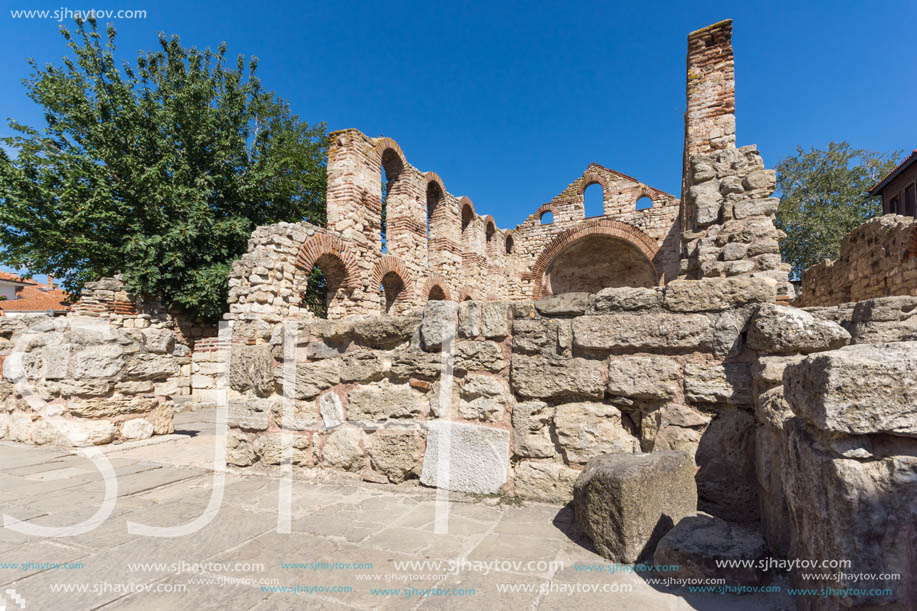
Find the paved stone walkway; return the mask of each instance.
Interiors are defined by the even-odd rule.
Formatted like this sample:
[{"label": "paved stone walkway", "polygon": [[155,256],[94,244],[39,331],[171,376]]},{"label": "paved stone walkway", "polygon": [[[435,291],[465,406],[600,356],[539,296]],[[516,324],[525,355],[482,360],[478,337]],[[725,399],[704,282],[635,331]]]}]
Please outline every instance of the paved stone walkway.
[{"label": "paved stone walkway", "polygon": [[[738,596],[713,594],[697,595],[655,587],[630,574],[576,571],[576,564],[605,564],[573,530],[570,510],[545,504],[504,505],[498,500],[451,495],[448,534],[433,534],[436,492],[415,485],[395,487],[359,483],[293,482],[291,534],[277,534],[278,479],[228,473],[222,506],[210,524],[194,534],[178,538],[154,538],[128,534],[126,520],[156,526],[179,526],[203,514],[211,495],[214,437],[211,411],[177,415],[175,435],[105,450],[118,476],[118,501],[112,516],[95,530],[79,536],[48,539],[0,529],[0,597],[11,588],[26,603],[25,610],[140,609],[236,610],[313,609],[662,609],[792,609],[792,603],[778,595]],[[79,523],[97,512],[104,494],[103,477],[87,459],[65,451],[0,443],[1,513],[36,524],[59,526]],[[471,562],[562,561],[565,568],[481,572],[467,565],[457,571],[424,568],[398,570],[395,561],[461,561]],[[363,563],[367,568],[283,569],[281,563]],[[297,593],[265,590],[257,581],[275,579],[278,586],[325,587],[325,592]],[[629,592],[572,592],[570,588],[613,587],[632,586]],[[421,596],[416,590],[474,590],[474,594]],[[414,588],[410,595],[372,593],[373,588]],[[179,566],[210,563],[202,574]],[[75,568],[34,566],[48,563],[77,563]],[[151,587],[150,592],[125,592],[124,587]],[[161,564],[143,570],[132,563]],[[240,585],[226,583],[231,579],[250,580]],[[19,609],[12,600],[7,600],[7,610]],[[3,567],[3,563],[20,563],[18,568]],[[519,591],[500,592],[503,586]],[[402,582],[406,574],[417,578]]]}]

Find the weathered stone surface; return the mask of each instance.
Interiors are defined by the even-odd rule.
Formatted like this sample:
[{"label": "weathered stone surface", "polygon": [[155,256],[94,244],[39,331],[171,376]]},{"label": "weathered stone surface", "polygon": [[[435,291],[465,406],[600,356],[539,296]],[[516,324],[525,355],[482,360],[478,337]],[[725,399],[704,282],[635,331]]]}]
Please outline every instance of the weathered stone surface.
[{"label": "weathered stone surface", "polygon": [[660,304],[660,294],[655,288],[633,287],[614,287],[602,289],[595,294],[593,307],[595,312],[599,313],[623,310],[638,310],[654,308]]},{"label": "weathered stone surface", "polygon": [[345,419],[344,411],[340,397],[336,392],[331,391],[320,396],[318,400],[319,411],[323,421],[325,428],[332,428],[337,426],[342,423]]},{"label": "weathered stone surface", "polygon": [[368,452],[373,468],[386,476],[391,483],[399,483],[411,478],[419,477],[420,473],[424,447],[423,440],[416,431],[379,431],[371,434],[368,448]]},{"label": "weathered stone surface", "polygon": [[231,398],[228,402],[228,426],[244,429],[264,431],[268,428],[270,412],[275,402],[270,399],[262,399],[250,397]]},{"label": "weathered stone surface", "polygon": [[543,298],[535,302],[535,308],[541,315],[550,317],[557,316],[579,316],[585,313],[588,302],[589,293],[581,292],[568,292]]},{"label": "weathered stone surface", "polygon": [[434,380],[439,377],[442,367],[442,355],[438,353],[406,352],[397,354],[393,360],[390,373],[395,380],[405,381],[413,377],[429,380]]},{"label": "weathered stone surface", "polygon": [[251,389],[259,396],[266,396],[274,392],[274,381],[273,374],[274,362],[269,344],[252,345],[234,346],[231,353],[229,376],[230,387],[241,392]]},{"label": "weathered stone surface", "polygon": [[506,481],[509,464],[509,433],[505,430],[482,426],[442,421],[431,421],[428,428],[426,448],[420,481],[425,485],[445,488],[450,490],[483,494],[497,493]]},{"label": "weathered stone surface", "polygon": [[555,408],[540,401],[519,402],[513,407],[512,414],[514,453],[519,456],[534,458],[551,458],[558,454],[551,436],[551,426],[554,416]]},{"label": "weathered stone surface", "polygon": [[[668,575],[682,579],[698,579],[721,578],[729,585],[758,585],[766,581],[766,573],[754,566],[734,566],[745,563],[756,563],[768,556],[768,547],[759,534],[750,528],[730,523],[712,516],[697,515],[683,518],[667,533],[660,539],[653,557],[654,565],[677,565],[679,570]],[[721,566],[730,562],[733,566]]]},{"label": "weathered stone surface", "polygon": [[591,459],[577,479],[574,488],[574,502],[577,527],[590,538],[601,555],[613,561],[630,564],[644,558],[654,550],[658,541],[678,520],[695,513],[697,506],[697,494],[694,481],[694,460],[689,454],[682,452],[659,452],[648,454],[610,454]]},{"label": "weathered stone surface", "polygon": [[772,303],[776,298],[776,285],[767,279],[744,276],[725,278],[706,278],[699,280],[674,280],[665,286],[663,304],[666,309],[679,312],[717,311],[751,303]]},{"label": "weathered stone surface", "polygon": [[750,371],[754,383],[759,392],[764,389],[783,384],[783,374],[787,365],[797,363],[804,359],[805,355],[794,355],[790,356],[759,356],[757,361],[750,366]]},{"label": "weathered stone surface", "polygon": [[622,424],[621,413],[615,406],[599,403],[581,403],[566,403],[556,407],[554,422],[559,445],[568,463],[585,463],[594,457],[603,454],[640,452],[640,441],[627,431]]},{"label": "weathered stone surface", "polygon": [[751,413],[741,409],[726,408],[720,410],[705,430],[695,455],[695,459],[699,468],[696,477],[699,509],[726,520],[737,522],[749,522],[757,519],[759,506],[757,487],[755,483],[754,447],[755,439],[755,420]]},{"label": "weathered stone surface", "polygon": [[755,396],[755,415],[759,422],[766,424],[779,429],[787,419],[793,417],[793,412],[789,404],[785,399],[783,386],[775,386],[760,393]]},{"label": "weathered stone surface", "polygon": [[179,374],[179,368],[177,360],[170,355],[147,353],[133,354],[127,361],[122,374],[123,378],[134,379],[163,380]]},{"label": "weathered stone surface", "polygon": [[473,371],[486,371],[497,373],[503,370],[506,366],[502,347],[497,343],[490,341],[458,341],[455,346],[454,368],[458,370]]},{"label": "weathered stone surface", "polygon": [[782,425],[778,428],[766,423],[755,428],[755,460],[756,476],[759,486],[760,532],[768,544],[773,554],[782,557],[787,556],[792,548],[793,528],[787,526],[791,523],[784,492],[784,474],[787,468],[787,459],[786,454],[787,446]]},{"label": "weathered stone surface", "polygon": [[361,350],[345,354],[341,359],[340,378],[341,383],[350,383],[355,382],[362,383],[374,381],[381,379],[390,366],[377,353],[367,350]]},{"label": "weathered stone surface", "polygon": [[709,318],[701,314],[683,314],[661,313],[650,316],[625,312],[611,314],[579,317],[573,320],[573,344],[575,348],[586,350],[641,349],[642,350],[691,349],[700,350],[709,349],[712,341],[712,327]]},{"label": "weathered stone surface", "polygon": [[[282,432],[264,434],[256,438],[252,446],[255,454],[263,465],[280,465],[282,461]],[[292,451],[290,455],[293,465],[305,465],[311,462],[312,447],[309,436],[304,435],[290,434],[290,440]]]},{"label": "weathered stone surface", "polygon": [[469,338],[474,338],[478,336],[481,330],[480,319],[480,313],[481,307],[478,301],[464,301],[459,304],[458,309],[458,331],[460,337]]},{"label": "weathered stone surface", "polygon": [[481,334],[488,339],[502,339],[509,334],[509,305],[505,302],[486,302],[482,304],[481,313]]},{"label": "weathered stone surface", "polygon": [[127,398],[113,398],[72,401],[68,404],[70,414],[82,418],[109,418],[129,414],[145,413],[153,410],[158,403],[155,399],[134,396]]},{"label": "weathered stone surface", "polygon": [[140,440],[147,439],[153,435],[153,425],[145,419],[141,418],[136,418],[125,421],[121,428],[121,436],[127,440]]},{"label": "weathered stone surface", "polygon": [[609,366],[607,390],[609,394],[641,399],[663,399],[673,397],[678,391],[681,381],[681,367],[677,361],[663,356],[613,356],[608,359]]},{"label": "weathered stone surface", "polygon": [[556,353],[558,342],[557,338],[559,325],[557,321],[541,318],[517,320],[513,328],[512,347],[513,353],[538,354],[552,355]]},{"label": "weathered stone surface", "polygon": [[[298,399],[312,399],[321,392],[341,382],[340,373],[341,364],[340,359],[326,359],[321,361],[296,363],[295,386],[293,390],[293,396]],[[283,368],[279,367],[274,370],[275,380],[283,381]]]},{"label": "weathered stone surface", "polygon": [[410,341],[420,322],[417,318],[407,317],[377,316],[353,322],[353,335],[361,343],[366,346],[383,349],[390,349]]},{"label": "weathered stone surface", "polygon": [[[283,428],[298,431],[318,428],[320,416],[316,401],[308,400],[293,400],[289,405],[279,396],[273,396],[264,405],[266,410],[270,411],[274,424]],[[292,412],[288,415],[283,414],[288,408]],[[244,425],[239,428],[249,428]]]},{"label": "weathered stone surface", "polygon": [[508,392],[504,382],[499,377],[483,374],[469,374],[462,381],[460,387],[460,400],[458,408],[463,418],[470,420],[474,419],[494,422],[501,421],[504,415]]},{"label": "weathered stone surface", "polygon": [[747,338],[748,346],[764,354],[782,354],[805,353],[836,349],[850,342],[850,334],[838,324],[819,319],[804,311],[794,308],[769,304],[763,304],[752,319]]},{"label": "weathered stone surface", "polygon": [[765,215],[772,215],[776,213],[779,202],[779,198],[763,198],[761,199],[746,199],[736,202],[733,208],[733,213],[736,219],[743,219],[750,216]]},{"label": "weathered stone surface", "polygon": [[175,334],[172,330],[157,328],[146,328],[141,331],[142,337],[142,344],[146,350],[154,353],[165,354],[171,353],[175,345]]},{"label": "weathered stone surface", "polygon": [[794,412],[819,430],[852,434],[886,433],[917,438],[917,341],[888,344],[859,344],[828,352],[811,355],[796,364],[787,366],[784,375],[786,397]]},{"label": "weathered stone surface", "polygon": [[[795,533],[793,553],[795,557],[819,561],[852,560],[856,569],[840,571],[851,576],[838,580],[818,579],[802,580],[799,570],[791,573],[797,588],[833,588],[835,592],[848,587],[860,590],[844,598],[839,594],[802,600],[803,608],[821,611],[852,607],[892,609],[912,609],[917,607],[917,575],[912,569],[917,553],[917,538],[914,527],[917,522],[917,455],[913,440],[901,439],[870,459],[841,457],[827,450],[821,441],[811,436],[799,419],[791,419],[785,428],[788,442],[787,465],[784,474],[787,503]],[[869,593],[874,589],[891,589],[892,595]],[[875,579],[857,579],[857,574],[873,574]],[[889,579],[890,574],[900,575],[900,580]]]},{"label": "weathered stone surface", "polygon": [[694,203],[695,219],[698,226],[708,225],[715,222],[720,219],[720,212],[722,207],[723,197],[719,191],[717,181],[708,181],[689,187],[688,199]]},{"label": "weathered stone surface", "polygon": [[420,338],[423,349],[427,351],[436,351],[440,349],[445,338],[455,338],[458,304],[450,301],[440,301],[432,300],[426,302],[420,329]]},{"label": "weathered stone surface", "polygon": [[256,455],[247,435],[236,431],[230,430],[226,436],[226,459],[228,464],[244,467],[252,465],[256,459]]},{"label": "weathered stone surface", "polygon": [[329,435],[322,449],[322,463],[326,466],[354,472],[360,471],[363,465],[363,449],[362,445],[364,433],[356,429],[342,429],[333,432]]},{"label": "weathered stone surface", "polygon": [[[77,351],[70,355],[70,377],[76,379],[89,378],[112,379],[120,375],[125,364],[124,349],[116,344],[102,344],[87,347]],[[46,373],[44,378],[55,379]]]},{"label": "weathered stone surface", "polygon": [[917,341],[917,296],[894,296],[866,300],[856,303],[850,313],[849,320],[842,323],[851,334],[854,343],[880,343],[906,341]]},{"label": "weathered stone surface", "polygon": [[422,393],[407,385],[397,385],[384,380],[371,385],[359,386],[352,389],[348,396],[347,414],[348,420],[368,423],[383,420],[402,418],[417,418],[428,409],[428,402]]},{"label": "weathered stone surface", "polygon": [[689,401],[701,403],[727,403],[733,405],[751,406],[752,401],[751,386],[751,379],[748,363],[733,363],[719,364],[712,362],[705,363],[686,363],[684,369],[685,376],[684,383],[685,396]]},{"label": "weathered stone surface", "polygon": [[601,399],[604,394],[605,380],[605,365],[602,361],[588,360],[583,358],[563,359],[549,359],[537,356],[514,355],[512,359],[511,376],[511,384],[514,391],[521,397],[534,399],[583,398]]},{"label": "weathered stone surface", "polygon": [[751,317],[756,309],[754,305],[726,310],[714,316],[713,329],[713,354],[719,358],[726,358],[736,356],[744,350],[745,346],[743,335],[747,330]]},{"label": "weathered stone surface", "polygon": [[562,463],[547,461],[523,460],[517,466],[514,480],[516,494],[523,497],[555,503],[565,504],[573,500],[573,486],[580,471],[567,466]]},{"label": "weathered stone surface", "polygon": [[21,412],[15,412],[11,414],[8,424],[7,438],[12,441],[27,443],[32,441],[31,436],[33,424],[32,420],[29,414]]}]

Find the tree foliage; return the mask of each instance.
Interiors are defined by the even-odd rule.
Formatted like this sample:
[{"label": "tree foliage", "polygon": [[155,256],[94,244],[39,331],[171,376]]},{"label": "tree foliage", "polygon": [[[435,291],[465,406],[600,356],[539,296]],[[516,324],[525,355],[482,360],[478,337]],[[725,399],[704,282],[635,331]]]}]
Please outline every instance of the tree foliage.
[{"label": "tree foliage", "polygon": [[870,197],[867,191],[896,166],[901,156],[900,152],[885,154],[862,149],[853,149],[848,142],[831,142],[825,150],[813,149],[806,151],[797,146],[796,154],[783,159],[777,166],[777,189],[781,200],[776,217],[776,226],[788,235],[781,243],[782,258],[792,265],[793,276],[798,279],[805,268],[827,259],[835,259],[843,236],[862,222],[882,212],[878,198]]},{"label": "tree foliage", "polygon": [[166,304],[212,320],[225,310],[228,274],[232,261],[245,252],[251,231],[258,225],[303,220],[324,224],[326,141],[324,124],[309,126],[290,111],[288,103],[263,88],[256,74],[257,58],[228,59],[225,42],[215,51],[183,48],[177,36],[159,35],[159,50],[140,53],[133,64],[115,59],[115,30],[110,26],[101,34],[93,20],[78,23],[74,33],[61,29],[71,53],[60,66],[39,66],[31,59],[32,74],[23,81],[29,97],[44,108],[45,126],[40,130],[9,120],[16,135],[2,140],[14,154],[0,153],[0,250],[8,265],[54,275],[70,293],[78,294],[85,281],[122,272],[130,293],[158,295]]}]

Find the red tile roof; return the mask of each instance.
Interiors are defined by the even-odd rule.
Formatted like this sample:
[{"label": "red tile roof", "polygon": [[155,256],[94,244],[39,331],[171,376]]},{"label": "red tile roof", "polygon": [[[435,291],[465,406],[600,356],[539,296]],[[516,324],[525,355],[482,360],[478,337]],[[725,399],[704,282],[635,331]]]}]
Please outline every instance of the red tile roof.
[{"label": "red tile roof", "polygon": [[19,283],[26,285],[34,285],[38,284],[35,280],[26,280],[15,274],[10,273],[6,272],[0,271],[0,280]]},{"label": "red tile roof", "polygon": [[59,289],[49,289],[45,286],[29,281],[31,283],[22,290],[22,297],[18,299],[11,299],[0,301],[0,316],[5,311],[30,312],[64,312],[69,311],[70,307],[67,303],[68,293]]}]

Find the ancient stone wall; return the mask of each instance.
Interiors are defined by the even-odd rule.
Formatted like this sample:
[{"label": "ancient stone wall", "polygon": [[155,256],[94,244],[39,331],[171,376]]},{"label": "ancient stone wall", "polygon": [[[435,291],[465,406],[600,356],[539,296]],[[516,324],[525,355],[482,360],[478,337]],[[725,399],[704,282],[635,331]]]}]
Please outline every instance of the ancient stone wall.
[{"label": "ancient stone wall", "polygon": [[803,272],[801,294],[795,303],[800,306],[827,306],[860,301],[877,297],[900,295],[917,295],[917,218],[890,214],[867,221],[850,232],[842,240],[838,260],[818,263]]},{"label": "ancient stone wall", "polygon": [[[761,493],[761,530],[774,555],[822,561],[850,560],[853,564],[841,579],[801,579],[801,571],[791,573],[798,588],[858,589],[855,596],[800,597],[800,609],[874,608],[907,609],[917,604],[917,583],[913,563],[917,555],[917,416],[915,396],[917,380],[917,297],[900,296],[874,299],[832,307],[806,309],[780,308],[769,322],[751,325],[748,342],[772,354],[761,358],[753,371],[755,410],[759,425],[756,431],[756,471]],[[866,594],[872,590],[890,588],[892,595]],[[845,342],[837,333],[838,324],[850,335]],[[855,574],[872,574],[874,579],[856,581]],[[900,581],[888,576],[897,573]]]},{"label": "ancient stone wall", "polygon": [[[52,318],[38,314],[30,317],[0,318],[0,336],[4,354],[4,375],[0,383],[0,439],[45,445],[71,446],[72,442],[97,445],[113,442],[145,439],[155,434],[172,433],[173,401],[183,369],[190,370],[190,354],[185,346],[177,343],[175,333],[163,327],[116,327],[94,318],[74,316]],[[20,352],[23,377],[16,377],[14,351]]]},{"label": "ancient stone wall", "polygon": [[[458,464],[449,487],[477,492],[504,492],[545,499],[568,501],[577,472],[591,458],[603,453],[687,449],[699,454],[702,507],[731,519],[752,520],[758,511],[751,440],[754,434],[750,369],[754,355],[745,349],[743,331],[759,303],[775,301],[774,283],[763,279],[738,278],[672,282],[664,288],[607,288],[595,294],[573,293],[524,302],[429,302],[423,316],[327,321],[301,320],[293,364],[283,350],[283,324],[235,321],[231,377],[229,462],[241,466],[278,464],[285,373],[295,388],[289,428],[295,431],[296,464],[308,470],[351,471],[370,481],[398,482],[419,477],[427,485],[437,485],[431,460],[438,455],[441,436],[451,433]],[[442,413],[442,326],[455,330],[451,414]],[[466,467],[482,477],[468,477],[470,488],[461,487]]]}]

